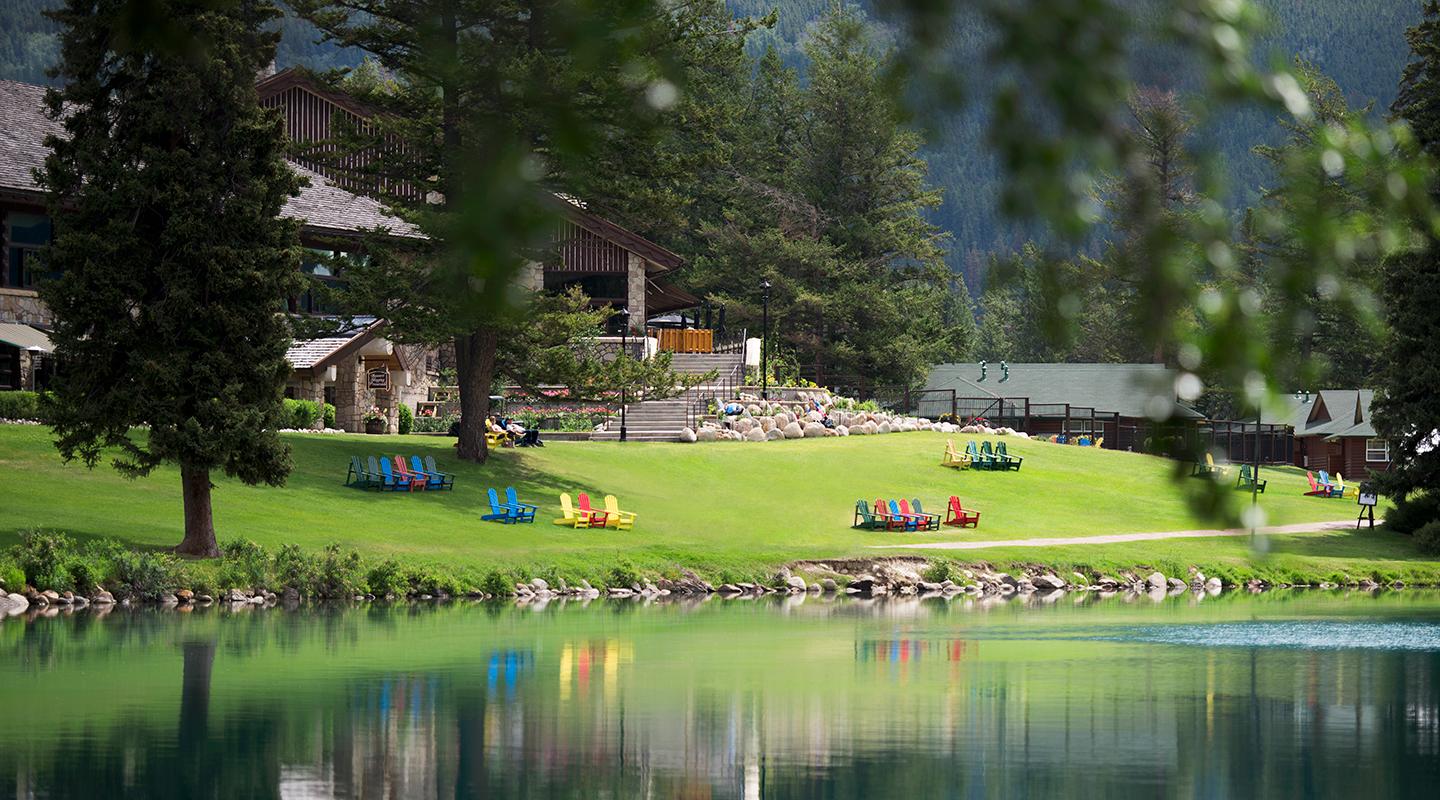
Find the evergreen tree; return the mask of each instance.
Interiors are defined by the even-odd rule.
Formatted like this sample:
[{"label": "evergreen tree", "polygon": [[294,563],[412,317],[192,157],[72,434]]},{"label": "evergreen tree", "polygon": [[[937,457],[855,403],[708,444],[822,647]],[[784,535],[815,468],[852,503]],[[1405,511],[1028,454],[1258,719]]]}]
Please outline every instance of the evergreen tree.
[{"label": "evergreen tree", "polygon": [[559,216],[544,187],[565,185],[567,176],[586,174],[588,160],[606,152],[606,141],[644,128],[668,102],[673,85],[654,69],[667,29],[651,2],[598,3],[587,0],[293,0],[293,8],[336,42],[363,50],[396,79],[393,86],[363,98],[379,111],[366,129],[348,132],[342,156],[364,151],[368,158],[350,160],[364,176],[403,190],[393,198],[397,213],[415,220],[431,240],[424,259],[418,279],[404,258],[378,259],[351,272],[396,264],[407,287],[391,304],[410,307],[412,314],[388,313],[394,335],[401,340],[452,343],[456,354],[461,416],[457,453],[461,458],[484,461],[488,454],[483,435],[504,332],[515,320],[516,275],[527,261],[542,261]]},{"label": "evergreen tree", "polygon": [[[1426,249],[1387,261],[1382,279],[1386,320],[1391,331],[1383,359],[1377,393],[1372,408],[1376,431],[1390,443],[1391,468],[1380,476],[1384,490],[1402,498],[1418,491],[1440,492],[1440,393],[1440,359],[1435,358],[1440,346],[1440,315],[1435,314],[1440,301],[1440,240],[1429,235]],[[1396,116],[1408,122],[1420,146],[1433,158],[1440,158],[1440,2],[1426,1],[1422,21],[1406,32],[1413,59],[1403,73],[1397,98],[1391,109]],[[1440,185],[1434,185],[1431,194],[1440,194]]]},{"label": "evergreen tree", "polygon": [[48,112],[64,125],[68,138],[53,137],[41,182],[48,189],[57,236],[48,258],[62,277],[42,288],[42,297],[57,318],[53,337],[59,370],[50,413],[61,455],[94,466],[109,447],[120,451],[113,465],[129,476],[144,476],[163,462],[180,465],[186,533],[176,552],[201,556],[219,555],[211,513],[211,471],[218,469],[247,483],[282,484],[289,470],[288,448],[279,440],[289,332],[276,307],[295,285],[299,255],[296,222],[279,217],[284,202],[298,192],[299,180],[283,159],[285,143],[280,118],[259,108],[254,77],[269,61],[278,37],[261,29],[277,12],[266,0],[230,0],[201,4],[179,0],[152,0],[160,25],[139,27],[124,0],[70,0],[52,16],[61,26],[60,89],[47,93]]}]

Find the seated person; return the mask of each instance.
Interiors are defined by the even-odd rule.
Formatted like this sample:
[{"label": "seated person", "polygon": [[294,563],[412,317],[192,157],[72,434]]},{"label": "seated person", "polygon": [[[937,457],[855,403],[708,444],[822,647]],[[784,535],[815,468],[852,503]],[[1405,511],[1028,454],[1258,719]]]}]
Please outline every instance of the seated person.
[{"label": "seated person", "polygon": [[504,436],[503,443],[507,446],[513,446],[514,441],[509,432],[493,417],[487,417],[487,430],[491,433],[500,434]]}]

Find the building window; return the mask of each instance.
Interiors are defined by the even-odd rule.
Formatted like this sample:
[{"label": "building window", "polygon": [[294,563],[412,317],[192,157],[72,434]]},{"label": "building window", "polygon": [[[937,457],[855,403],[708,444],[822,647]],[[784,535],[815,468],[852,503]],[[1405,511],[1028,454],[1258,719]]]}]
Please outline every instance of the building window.
[{"label": "building window", "polygon": [[301,266],[302,273],[311,281],[310,286],[297,298],[292,301],[291,310],[307,314],[338,314],[342,310],[336,298],[330,293],[335,290],[343,289],[344,285],[336,260],[344,255],[342,252],[306,247]]},{"label": "building window", "polygon": [[1389,462],[1388,446],[1388,442],[1379,438],[1370,438],[1365,441],[1366,462]]},{"label": "building window", "polygon": [[12,212],[6,216],[8,225],[6,270],[4,277],[4,285],[14,288],[34,289],[42,280],[57,277],[57,273],[50,272],[47,268],[45,254],[51,242],[52,230],[49,217],[44,215]]},{"label": "building window", "polygon": [[628,304],[628,285],[627,276],[623,273],[581,274],[557,272],[545,272],[544,277],[544,289],[548,292],[557,294],[565,292],[574,287],[579,287],[592,301],[594,305],[606,305],[624,306]]}]

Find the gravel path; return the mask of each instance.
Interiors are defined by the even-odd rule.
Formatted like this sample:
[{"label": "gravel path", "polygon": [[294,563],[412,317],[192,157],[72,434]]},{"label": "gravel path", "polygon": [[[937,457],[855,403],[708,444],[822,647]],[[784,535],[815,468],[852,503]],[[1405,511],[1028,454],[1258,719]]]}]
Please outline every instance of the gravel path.
[{"label": "gravel path", "polygon": [[[969,550],[1002,547],[1039,547],[1087,544],[1103,544],[1188,538],[1236,537],[1249,535],[1249,529],[1205,529],[1195,530],[1117,534],[1078,537],[975,541],[934,541],[926,543],[921,542],[891,545],[874,545],[870,547],[878,549]],[[1348,529],[1354,529],[1354,520],[1337,521],[1261,527],[1256,531],[1263,535],[1304,533]]]}]

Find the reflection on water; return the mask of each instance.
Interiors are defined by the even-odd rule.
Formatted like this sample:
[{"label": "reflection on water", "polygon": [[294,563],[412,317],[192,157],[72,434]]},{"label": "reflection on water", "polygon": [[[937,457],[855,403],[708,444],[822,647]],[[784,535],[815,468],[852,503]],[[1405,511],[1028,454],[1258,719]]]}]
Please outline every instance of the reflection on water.
[{"label": "reflection on water", "polygon": [[534,608],[458,606],[175,613],[118,611],[102,619],[85,614],[0,622],[0,725],[14,733],[0,749],[0,797],[289,798],[1051,796],[1135,793],[1166,796],[1433,796],[1440,774],[1440,596],[1412,594],[1379,598],[1302,595],[1136,604],[1081,602],[1027,607],[954,601],[708,603],[646,607],[602,603]]}]

